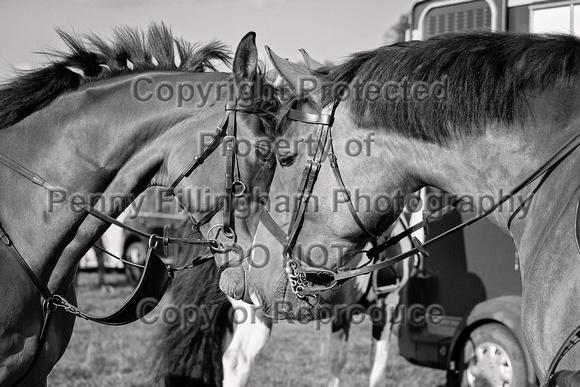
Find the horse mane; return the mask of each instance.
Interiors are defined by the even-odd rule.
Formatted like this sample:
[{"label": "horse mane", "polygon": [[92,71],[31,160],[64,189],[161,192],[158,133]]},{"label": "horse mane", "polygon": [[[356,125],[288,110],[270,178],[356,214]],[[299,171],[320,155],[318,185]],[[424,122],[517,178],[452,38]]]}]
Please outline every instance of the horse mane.
[{"label": "horse mane", "polygon": [[128,27],[117,28],[112,39],[106,40],[94,34],[86,34],[80,35],[57,29],[57,32],[68,48],[70,52],[60,52],[56,51],[47,53],[52,62],[45,67],[29,71],[23,71],[15,78],[0,86],[0,129],[13,125],[34,112],[45,107],[64,92],[76,90],[80,85],[134,72],[168,71],[203,72],[208,70],[217,71],[213,62],[220,62],[229,66],[231,59],[230,51],[223,43],[213,41],[205,45],[191,44],[180,38],[175,37],[167,26],[162,24],[153,24],[145,31]]},{"label": "horse mane", "polygon": [[359,95],[357,99],[351,94],[346,103],[358,125],[365,127],[382,126],[406,136],[440,144],[448,144],[451,140],[470,135],[482,135],[487,124],[495,123],[510,124],[518,123],[523,124],[529,113],[526,94],[569,82],[580,74],[580,39],[570,35],[558,34],[543,35],[486,32],[444,34],[424,41],[404,42],[354,54],[343,64],[333,67],[326,67],[314,72],[322,81],[322,105],[327,105],[337,99],[337,85],[346,84],[352,85],[357,80],[366,85],[373,83],[380,85],[407,80],[409,86],[421,82],[432,85],[436,82],[447,82],[447,98],[438,100],[430,97],[423,101],[386,98],[383,92],[375,102]]}]

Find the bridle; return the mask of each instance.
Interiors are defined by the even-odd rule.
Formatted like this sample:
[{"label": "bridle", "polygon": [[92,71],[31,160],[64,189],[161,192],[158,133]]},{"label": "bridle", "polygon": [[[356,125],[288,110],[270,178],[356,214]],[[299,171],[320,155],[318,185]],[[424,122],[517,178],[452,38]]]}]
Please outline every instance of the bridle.
[{"label": "bridle", "polygon": [[[289,109],[287,117],[291,120],[310,124],[319,125],[316,134],[315,141],[316,147],[311,157],[307,160],[299,187],[300,194],[297,201],[298,205],[293,212],[287,233],[278,226],[267,211],[261,211],[260,220],[272,234],[283,246],[282,254],[286,262],[286,271],[292,291],[298,298],[304,298],[335,287],[339,284],[336,272],[328,269],[309,266],[303,261],[296,258],[294,252],[298,235],[302,227],[309,200],[311,198],[314,186],[321,167],[323,158],[327,149],[329,162],[344,199],[353,218],[362,231],[372,239],[377,240],[377,236],[367,229],[357,213],[351,201],[349,192],[345,186],[338,165],[338,161],[333,146],[331,129],[334,121],[334,114],[339,103],[338,99],[319,114],[313,114],[293,109]],[[332,280],[326,285],[317,285],[308,279],[307,274],[313,274],[320,277],[329,276]]]},{"label": "bridle", "polygon": [[[264,200],[247,192],[247,186],[241,181],[236,149],[236,112],[255,114],[256,110],[240,106],[236,102],[225,105],[226,114],[212,135],[212,140],[175,179],[166,192],[166,196],[174,196],[176,187],[198,167],[224,142],[226,147],[225,195],[199,220],[195,220],[192,214],[188,213],[193,223],[192,229],[199,239],[175,238],[169,236],[169,229],[167,225],[162,236],[147,233],[124,224],[87,204],[69,201],[65,196],[64,200],[84,210],[89,214],[107,223],[115,225],[149,240],[149,248],[143,273],[138,285],[131,296],[117,311],[105,316],[95,316],[85,312],[68,302],[62,294],[53,293],[37,276],[16,248],[0,222],[0,239],[42,297],[43,322],[36,350],[29,368],[36,362],[46,339],[49,326],[53,312],[58,308],[76,316],[105,325],[123,325],[136,321],[154,309],[162,297],[176,272],[194,267],[214,259],[213,254],[221,254],[234,251],[241,255],[241,247],[236,243],[234,198],[245,197],[264,205]],[[177,268],[163,262],[153,249],[161,242],[165,252],[170,244],[197,245],[207,247],[210,253],[193,258],[190,264]],[[17,162],[0,153],[0,163],[37,185],[60,196],[63,191]],[[201,234],[200,227],[210,222],[214,217],[223,208],[223,223],[210,228],[205,239]],[[220,232],[232,242],[226,244],[219,242],[217,238]],[[26,374],[14,384],[19,384]],[[184,205],[179,202],[184,210]]]},{"label": "bridle", "polygon": [[[495,205],[472,218],[423,243],[416,238],[412,238],[414,248],[395,256],[374,264],[379,254],[388,248],[395,245],[404,238],[421,229],[426,229],[430,223],[450,213],[462,201],[455,197],[449,205],[427,217],[423,215],[423,220],[380,244],[376,244],[378,237],[369,231],[364,225],[353,206],[339,170],[336,156],[333,149],[331,128],[334,121],[334,114],[338,104],[338,100],[318,114],[313,114],[291,109],[286,117],[291,120],[319,126],[317,132],[315,153],[306,162],[299,188],[300,195],[298,204],[293,213],[287,233],[276,223],[267,211],[261,211],[260,218],[262,223],[283,246],[283,257],[286,263],[285,269],[292,291],[298,298],[317,297],[318,293],[332,289],[349,279],[390,266],[418,253],[428,258],[427,247],[488,216],[525,188],[543,176],[538,184],[509,220],[508,227],[517,213],[541,187],[549,175],[575,150],[580,146],[580,133],[575,136],[552,156],[549,160],[524,181],[498,200]],[[296,247],[296,240],[302,227],[308,202],[311,196],[321,165],[322,156],[326,148],[330,149],[328,155],[330,165],[351,215],[360,228],[373,242],[374,247],[364,252],[369,258],[369,262],[355,269],[341,268],[333,270],[311,266],[296,257],[293,251]],[[569,350],[580,341],[580,326],[573,331],[562,345],[548,369],[548,377],[544,387],[550,387],[554,381],[557,365]],[[326,278],[326,285],[317,285],[307,278],[308,274]]]}]

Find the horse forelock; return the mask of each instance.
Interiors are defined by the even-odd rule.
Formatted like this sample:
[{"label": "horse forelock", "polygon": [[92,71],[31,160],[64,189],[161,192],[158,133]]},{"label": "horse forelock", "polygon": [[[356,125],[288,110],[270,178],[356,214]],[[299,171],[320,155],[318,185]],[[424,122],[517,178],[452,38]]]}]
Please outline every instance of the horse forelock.
[{"label": "horse forelock", "polygon": [[471,32],[440,35],[425,41],[403,42],[369,51],[354,54],[345,62],[339,66],[322,68],[312,73],[321,80],[323,97],[321,102],[324,107],[336,99],[337,84],[348,84],[352,87],[357,82],[366,87],[372,83],[381,87],[388,85],[406,85],[410,88],[421,84],[428,88],[437,86],[446,93],[443,99],[430,94],[425,99],[419,100],[413,95],[409,98],[393,98],[381,91],[377,100],[370,100],[364,93],[355,97],[351,94],[344,103],[362,127],[385,127],[406,136],[444,145],[464,136],[483,134],[488,124],[497,123],[508,125],[517,123],[524,124],[529,113],[526,92],[546,89],[555,86],[558,82],[569,83],[580,74],[580,39],[570,35],[551,34],[545,35],[481,32]]},{"label": "horse forelock", "polygon": [[64,92],[76,90],[80,85],[134,72],[161,71],[172,71],[195,72],[216,71],[215,63],[223,63],[229,66],[231,61],[230,51],[224,44],[214,41],[204,45],[192,44],[174,36],[168,27],[162,23],[152,25],[145,31],[127,27],[116,28],[113,39],[106,40],[94,34],[82,34],[70,33],[57,29],[59,35],[68,47],[68,52],[53,52],[47,53],[52,62],[45,67],[20,73],[17,77],[0,86],[0,129],[13,125],[34,112],[45,107]]}]

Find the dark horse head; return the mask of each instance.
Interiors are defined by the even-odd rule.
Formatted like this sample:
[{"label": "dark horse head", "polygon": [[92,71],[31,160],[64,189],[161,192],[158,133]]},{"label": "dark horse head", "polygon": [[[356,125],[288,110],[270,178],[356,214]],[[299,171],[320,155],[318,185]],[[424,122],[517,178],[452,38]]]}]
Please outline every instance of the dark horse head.
[{"label": "dark horse head", "polygon": [[[107,228],[108,224],[87,214],[77,206],[90,205],[115,218],[148,186],[169,186],[207,145],[208,139],[225,116],[225,104],[237,104],[240,108],[235,114],[235,131],[246,147],[243,156],[239,153],[235,166],[236,181],[243,182],[249,195],[240,195],[233,207],[242,206],[250,197],[267,194],[275,163],[268,146],[277,103],[259,70],[253,32],[242,39],[234,61],[233,74],[215,72],[215,62],[229,62],[228,53],[221,44],[193,45],[173,36],[165,25],[154,25],[144,32],[127,28],[118,29],[112,41],[93,35],[78,36],[59,32],[71,52],[55,54],[50,65],[21,74],[0,88],[0,153],[41,177],[57,189],[58,195],[30,182],[4,165],[0,165],[0,223],[42,285],[75,303],[72,280],[78,261]],[[59,309],[54,315],[43,339],[39,338],[43,321],[43,310],[37,289],[2,244],[1,249],[0,289],[4,295],[0,316],[2,343],[10,343],[0,348],[0,385],[12,385],[18,380],[27,386],[42,381],[65,350],[72,331],[74,317]],[[225,151],[219,148],[207,157],[204,163],[176,186],[175,195],[195,217],[210,213],[224,198]],[[233,219],[239,244],[243,247],[250,244],[256,221],[249,215],[256,205],[246,203],[247,215]],[[225,290],[235,293],[235,283],[243,284],[243,267],[234,267],[224,276]],[[222,223],[221,216],[214,216],[207,227]]]}]

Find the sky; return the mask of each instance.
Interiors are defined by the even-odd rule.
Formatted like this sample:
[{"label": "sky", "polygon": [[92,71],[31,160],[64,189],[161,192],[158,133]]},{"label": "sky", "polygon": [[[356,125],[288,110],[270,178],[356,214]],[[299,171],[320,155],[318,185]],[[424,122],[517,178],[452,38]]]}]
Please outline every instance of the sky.
[{"label": "sky", "polygon": [[12,66],[19,68],[30,68],[46,62],[44,56],[36,53],[53,49],[65,49],[54,30],[56,26],[67,31],[93,32],[101,36],[111,36],[112,28],[122,25],[145,28],[149,23],[162,21],[169,25],[176,36],[180,36],[192,43],[219,40],[234,48],[248,31],[256,31],[260,59],[265,60],[264,45],[268,45],[279,55],[294,61],[300,60],[299,48],[305,48],[312,57],[321,62],[328,61],[339,62],[351,53],[385,45],[384,34],[398,22],[401,15],[410,11],[414,1],[379,0],[165,0],[0,0],[0,81],[13,75]]}]

